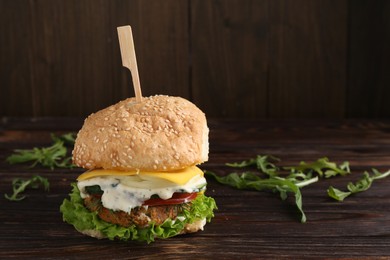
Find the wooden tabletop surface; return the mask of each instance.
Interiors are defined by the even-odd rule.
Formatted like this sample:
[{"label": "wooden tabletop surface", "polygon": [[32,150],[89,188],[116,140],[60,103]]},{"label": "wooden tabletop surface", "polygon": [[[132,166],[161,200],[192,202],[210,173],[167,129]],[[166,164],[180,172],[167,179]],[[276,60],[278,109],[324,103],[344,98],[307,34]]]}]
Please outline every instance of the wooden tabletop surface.
[{"label": "wooden tabletop surface", "polygon": [[308,221],[302,225],[293,200],[282,201],[275,193],[236,190],[209,179],[207,194],[215,198],[218,206],[214,219],[200,232],[157,241],[149,245],[145,243],[99,240],[84,236],[75,231],[73,227],[62,221],[59,206],[71,190],[70,185],[83,170],[79,169],[59,169],[29,168],[25,165],[9,165],[5,160],[12,150],[46,146],[51,142],[50,133],[65,133],[79,130],[83,120],[73,119],[14,119],[4,118],[0,124],[0,193],[13,193],[11,183],[14,178],[27,177],[37,174],[50,179],[50,191],[28,190],[26,199],[18,202],[8,201],[0,194],[0,258],[41,258],[126,259],[130,258],[145,259],[156,257],[160,259],[175,258],[219,259],[288,258],[292,259],[309,258],[377,258],[389,259],[390,253],[390,178],[376,181],[369,190],[350,197],[343,202],[337,202],[327,197],[326,190],[330,185],[344,189],[349,181],[357,181],[364,171],[373,168],[383,171],[390,169],[390,121],[354,120],[350,121],[292,120],[271,121],[267,120],[242,121],[238,120],[209,120],[210,134],[210,160],[200,167],[222,175],[231,171],[224,163],[244,160],[259,154],[274,155],[282,160],[281,165],[297,164],[301,161],[312,161],[325,156],[336,162],[350,161],[352,174],[319,181],[302,189],[303,206]]}]

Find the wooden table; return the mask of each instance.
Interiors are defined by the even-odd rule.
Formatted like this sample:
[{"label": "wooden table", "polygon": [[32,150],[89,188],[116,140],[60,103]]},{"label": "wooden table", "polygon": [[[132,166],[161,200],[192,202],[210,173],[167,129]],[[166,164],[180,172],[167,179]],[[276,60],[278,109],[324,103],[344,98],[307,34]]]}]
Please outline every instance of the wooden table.
[{"label": "wooden table", "polygon": [[304,209],[308,219],[306,224],[300,223],[298,214],[292,200],[282,201],[273,193],[236,190],[209,180],[207,193],[215,198],[219,208],[213,221],[201,232],[158,241],[152,244],[98,240],[81,235],[69,225],[63,222],[59,209],[60,204],[70,191],[70,184],[84,170],[80,169],[67,170],[61,169],[52,170],[40,168],[31,169],[23,165],[8,165],[4,160],[14,150],[50,145],[50,133],[63,133],[79,130],[83,120],[71,119],[3,119],[0,125],[0,193],[11,193],[11,180],[17,177],[29,177],[35,173],[49,179],[51,186],[50,191],[28,190],[29,198],[19,202],[10,202],[0,195],[0,258],[70,258],[74,257],[95,259],[116,258],[199,258],[203,259],[238,258],[248,259],[257,258],[341,258],[358,257],[379,259],[390,257],[390,178],[378,181],[367,191],[348,198],[342,203],[327,198],[326,189],[331,185],[344,189],[348,182],[359,179],[363,171],[374,167],[382,171],[390,169],[390,121],[301,121],[297,120],[281,121],[265,121],[209,120],[211,149],[210,160],[200,167],[224,175],[231,170],[223,166],[225,162],[239,161],[260,154],[272,154],[282,159],[282,165],[296,164],[300,161],[310,161],[326,156],[335,162],[349,161],[353,173],[349,176],[323,180],[302,189]]}]

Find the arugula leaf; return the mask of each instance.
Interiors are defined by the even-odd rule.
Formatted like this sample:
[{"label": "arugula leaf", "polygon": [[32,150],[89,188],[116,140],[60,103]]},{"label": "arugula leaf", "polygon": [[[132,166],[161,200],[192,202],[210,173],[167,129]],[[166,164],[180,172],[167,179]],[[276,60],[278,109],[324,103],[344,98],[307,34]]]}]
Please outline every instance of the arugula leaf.
[{"label": "arugula leaf", "polygon": [[316,161],[311,163],[307,163],[303,161],[297,166],[284,167],[284,169],[289,170],[293,172],[313,172],[317,173],[320,177],[330,178],[339,175],[344,176],[350,173],[349,163],[347,162],[343,162],[342,164],[338,165],[337,164],[333,162],[329,162],[328,158],[324,157],[326,158],[321,158]]},{"label": "arugula leaf", "polygon": [[[279,192],[281,199],[284,200],[287,198],[287,193],[293,193],[295,197],[295,202],[297,207],[301,214],[301,221],[302,223],[306,222],[306,216],[303,210],[302,205],[302,197],[299,186],[291,180],[279,177],[272,177],[265,179],[260,178],[256,173],[249,172],[245,172],[240,175],[236,173],[232,173],[227,175],[228,176],[221,177],[210,171],[205,171],[205,174],[214,178],[220,183],[225,184],[238,189],[253,189],[259,191],[271,191],[275,193]],[[313,178],[312,181],[318,180],[318,178]]]},{"label": "arugula leaf", "polygon": [[329,196],[334,199],[339,201],[343,201],[346,198],[351,195],[351,192],[344,192],[340,190],[335,188],[332,186],[330,186],[327,191],[328,195]]},{"label": "arugula leaf", "polygon": [[[219,176],[212,172],[206,171],[206,175],[212,177],[221,183],[239,189],[250,189],[260,191],[270,191],[274,193],[279,193],[281,200],[286,200],[289,194],[295,195],[295,204],[301,214],[301,223],[306,222],[306,217],[302,205],[302,196],[300,188],[311,184],[318,181],[320,177],[329,178],[338,175],[344,176],[350,172],[349,163],[345,162],[339,165],[330,161],[325,157],[311,163],[302,162],[298,165],[279,168],[273,163],[281,160],[271,155],[257,155],[256,157],[245,161],[225,164],[228,166],[236,168],[242,168],[255,166],[257,170],[256,172],[231,173],[225,176]],[[266,177],[262,178],[261,175],[265,173]]]},{"label": "arugula leaf", "polygon": [[[279,168],[272,162],[279,162],[281,159],[268,155],[257,155],[256,157],[245,161],[225,164],[228,166],[236,168],[242,168],[254,166],[258,170],[254,172],[248,171],[240,173],[233,172],[225,176],[219,176],[214,173],[209,171],[205,171],[206,176],[210,176],[220,183],[239,189],[250,189],[260,191],[270,191],[276,193],[278,192],[282,200],[286,199],[290,193],[294,194],[296,206],[301,213],[301,222],[306,222],[306,217],[302,205],[302,195],[300,189],[317,181],[321,178],[328,178],[336,176],[344,176],[350,173],[349,162],[344,162],[338,165],[325,157],[310,163],[301,162],[296,166],[290,166]],[[337,200],[341,201],[352,194],[366,190],[369,188],[374,180],[384,178],[390,175],[390,170],[382,174],[373,168],[373,177],[365,172],[363,178],[355,183],[349,183],[347,187],[347,192],[341,191],[332,187],[328,188],[328,195]],[[265,174],[267,177],[260,177]]]},{"label": "arugula leaf", "polygon": [[375,180],[384,178],[390,175],[390,170],[386,172],[382,173],[375,169],[372,169],[373,173],[372,177],[367,171],[363,173],[363,177],[356,182],[355,183],[349,182],[347,186],[347,191],[342,191],[331,186],[328,188],[327,192],[330,197],[338,201],[342,201],[346,198],[353,194],[361,192],[366,190],[369,189],[374,181]]},{"label": "arugula leaf", "polygon": [[60,136],[56,136],[55,134],[51,134],[51,137],[54,142],[61,141],[65,142],[63,143],[72,146],[74,146],[76,137],[76,133],[70,132],[71,133],[64,134]]},{"label": "arugula leaf", "polygon": [[13,189],[13,193],[10,197],[8,194],[4,194],[5,198],[11,201],[18,201],[22,200],[27,197],[25,195],[21,195],[19,194],[23,192],[28,188],[38,189],[40,185],[43,185],[45,191],[49,190],[49,182],[46,178],[36,175],[31,178],[27,180],[19,178],[17,178],[13,179],[12,184]]},{"label": "arugula leaf", "polygon": [[14,150],[15,153],[9,156],[6,160],[8,163],[13,164],[29,162],[33,164],[29,167],[34,167],[38,164],[48,168],[53,169],[56,167],[61,168],[71,168],[75,166],[71,162],[71,157],[67,155],[67,147],[65,146],[65,142],[69,144],[74,145],[75,134],[69,133],[58,137],[52,134],[52,138],[54,143],[48,147],[37,148],[21,150],[20,149]]},{"label": "arugula leaf", "polygon": [[238,168],[242,168],[255,165],[257,169],[270,176],[274,176],[279,169],[279,168],[274,165],[274,164],[270,162],[270,159],[276,162],[280,162],[280,159],[270,155],[260,156],[262,155],[257,155],[256,158],[253,158],[245,161],[232,163],[226,163],[227,166]]}]

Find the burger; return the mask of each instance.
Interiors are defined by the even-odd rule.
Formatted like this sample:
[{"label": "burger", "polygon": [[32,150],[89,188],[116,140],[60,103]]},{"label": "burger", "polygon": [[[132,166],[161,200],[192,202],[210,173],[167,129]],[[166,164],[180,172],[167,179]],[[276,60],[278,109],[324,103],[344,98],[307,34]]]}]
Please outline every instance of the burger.
[{"label": "burger", "polygon": [[181,234],[196,232],[203,229],[206,222],[210,222],[216,208],[214,199],[205,195],[207,183],[203,171],[195,166],[208,160],[209,145],[208,140],[208,129],[205,114],[191,102],[179,97],[158,95],[143,98],[141,103],[134,98],[129,98],[88,116],[77,136],[73,152],[73,163],[88,170],[78,177],[76,182],[72,183],[73,188],[69,199],[65,199],[60,208],[64,221],[74,226],[77,231],[89,236],[114,240],[131,240],[151,242],[158,238],[166,238]]}]

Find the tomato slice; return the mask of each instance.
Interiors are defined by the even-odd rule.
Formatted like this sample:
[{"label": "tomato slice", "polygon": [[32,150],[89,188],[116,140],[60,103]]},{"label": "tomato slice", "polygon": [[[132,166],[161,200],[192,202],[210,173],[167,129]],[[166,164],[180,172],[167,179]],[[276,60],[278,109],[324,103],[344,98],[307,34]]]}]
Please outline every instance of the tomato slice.
[{"label": "tomato slice", "polygon": [[143,205],[148,206],[167,205],[172,205],[185,203],[189,202],[193,200],[197,197],[197,193],[196,192],[194,193],[174,193],[172,197],[172,198],[164,200],[165,199],[158,198],[154,198],[147,200],[143,203]]}]

